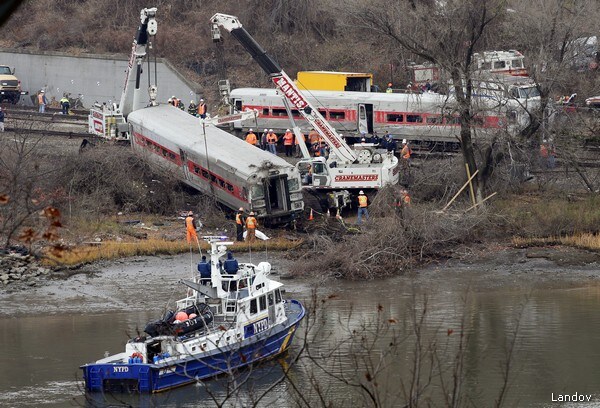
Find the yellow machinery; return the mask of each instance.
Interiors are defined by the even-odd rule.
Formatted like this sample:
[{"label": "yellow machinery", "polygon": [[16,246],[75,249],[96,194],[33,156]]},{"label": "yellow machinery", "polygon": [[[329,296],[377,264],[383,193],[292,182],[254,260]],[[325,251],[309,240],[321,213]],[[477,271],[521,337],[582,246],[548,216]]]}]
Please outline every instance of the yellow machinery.
[{"label": "yellow machinery", "polygon": [[298,71],[296,83],[299,89],[304,90],[319,90],[342,91],[347,91],[370,92],[373,84],[373,74],[367,73],[333,72],[329,71]]}]

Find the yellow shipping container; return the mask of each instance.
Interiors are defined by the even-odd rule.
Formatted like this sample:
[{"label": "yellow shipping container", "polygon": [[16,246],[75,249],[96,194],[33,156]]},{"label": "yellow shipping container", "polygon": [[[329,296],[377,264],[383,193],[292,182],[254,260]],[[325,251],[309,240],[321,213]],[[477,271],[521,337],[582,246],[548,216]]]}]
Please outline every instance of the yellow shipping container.
[{"label": "yellow shipping container", "polygon": [[319,90],[342,91],[349,91],[370,92],[373,84],[373,74],[365,73],[333,72],[327,71],[299,71],[296,82],[299,89],[304,90]]}]

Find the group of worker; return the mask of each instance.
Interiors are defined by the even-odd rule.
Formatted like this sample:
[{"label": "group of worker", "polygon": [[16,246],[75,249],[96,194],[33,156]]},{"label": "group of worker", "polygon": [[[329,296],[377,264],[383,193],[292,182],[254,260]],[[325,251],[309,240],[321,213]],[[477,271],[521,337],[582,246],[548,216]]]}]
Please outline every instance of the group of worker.
[{"label": "group of worker", "polygon": [[[404,220],[405,216],[405,209],[411,207],[411,197],[407,189],[403,188],[399,190],[399,195],[394,201],[394,206],[396,214],[400,217],[401,220]],[[369,201],[367,196],[362,189],[360,190],[357,198],[358,203],[357,221],[357,225],[361,225],[363,216],[368,222],[369,216],[368,209]]]},{"label": "group of worker", "polygon": [[[204,99],[200,99],[199,103],[197,105],[192,99],[188,105],[187,112],[191,115],[205,119],[207,115],[207,107],[205,103]],[[167,100],[169,104],[182,110],[185,110],[185,106],[181,99],[179,99],[174,95]]]},{"label": "group of worker", "polygon": [[[245,216],[243,207],[240,207],[235,216],[236,228],[236,238],[238,242],[244,241],[244,227],[247,231],[245,241],[251,243],[255,241],[256,237],[256,230],[259,224],[253,211],[250,212],[248,216]],[[189,211],[185,219],[186,235],[187,242],[191,245],[195,241],[199,246],[199,242],[197,234],[199,227],[198,223],[195,218],[193,211]]]},{"label": "group of worker", "polygon": [[245,241],[249,243],[253,243],[256,238],[256,230],[258,226],[258,222],[253,211],[251,211],[247,217],[244,214],[244,208],[240,207],[235,216],[236,228],[236,239],[239,243],[244,241],[244,227],[246,230],[246,236]]},{"label": "group of worker", "polygon": [[277,144],[281,141],[283,144],[286,157],[301,157],[300,149],[299,146],[300,142],[299,140],[290,129],[286,129],[285,133],[280,137],[271,129],[264,129],[259,140],[253,129],[249,129],[245,137],[245,141],[250,144],[260,148],[273,154],[277,154]]}]

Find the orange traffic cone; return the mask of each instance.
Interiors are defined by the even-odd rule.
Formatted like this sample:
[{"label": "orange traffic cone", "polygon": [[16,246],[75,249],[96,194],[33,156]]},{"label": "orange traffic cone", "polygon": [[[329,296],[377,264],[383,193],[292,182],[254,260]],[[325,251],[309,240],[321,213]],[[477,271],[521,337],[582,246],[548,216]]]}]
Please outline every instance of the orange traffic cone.
[{"label": "orange traffic cone", "polygon": [[308,220],[309,220],[309,221],[314,219],[313,214],[313,209],[311,208]]}]

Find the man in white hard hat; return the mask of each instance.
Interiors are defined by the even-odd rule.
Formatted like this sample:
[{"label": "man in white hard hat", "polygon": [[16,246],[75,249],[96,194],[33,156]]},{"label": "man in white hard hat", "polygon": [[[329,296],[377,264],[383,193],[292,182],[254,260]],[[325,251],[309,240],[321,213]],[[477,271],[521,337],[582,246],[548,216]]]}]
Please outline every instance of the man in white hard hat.
[{"label": "man in white hard hat", "polygon": [[194,101],[195,100],[191,100],[187,110],[189,114],[195,116],[197,112],[197,106]]},{"label": "man in white hard hat", "polygon": [[237,241],[243,241],[244,239],[243,234],[243,230],[245,222],[244,215],[244,208],[240,207],[235,217],[236,223],[236,237]]},{"label": "man in white hard hat", "polygon": [[203,119],[205,119],[207,115],[207,108],[204,99],[200,99],[197,109],[198,116]]},{"label": "man in white hard hat", "polygon": [[246,226],[247,232],[246,241],[252,244],[255,240],[255,236],[256,228],[258,227],[258,223],[255,217],[254,218],[255,213],[251,211],[249,215],[246,219]]},{"label": "man in white hard hat", "polygon": [[285,152],[286,157],[292,157],[293,155],[294,139],[294,134],[289,130],[291,129],[286,129],[286,131],[283,137],[283,141]]},{"label": "man in white hard hat", "polygon": [[45,95],[45,91],[43,89],[39,91],[38,98],[39,113],[45,113],[45,108],[47,104],[47,99]]},{"label": "man in white hard hat", "polygon": [[361,225],[362,221],[362,216],[365,215],[367,222],[369,218],[368,210],[367,208],[368,206],[368,201],[367,197],[362,190],[359,191],[358,200],[357,225]]},{"label": "man in white hard hat", "polygon": [[266,138],[268,149],[272,154],[276,154],[277,153],[276,148],[278,140],[278,136],[276,134],[273,130],[274,129],[269,129]]}]

